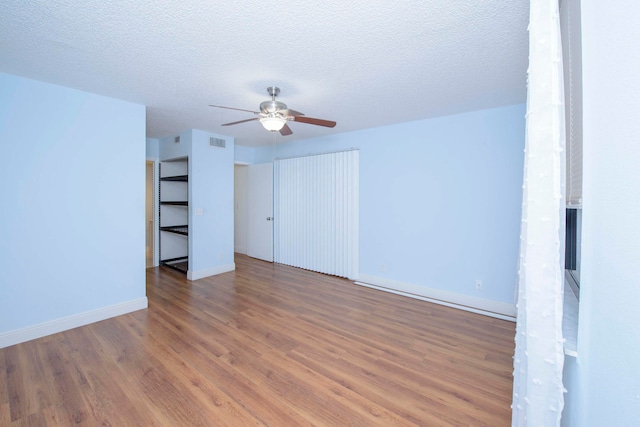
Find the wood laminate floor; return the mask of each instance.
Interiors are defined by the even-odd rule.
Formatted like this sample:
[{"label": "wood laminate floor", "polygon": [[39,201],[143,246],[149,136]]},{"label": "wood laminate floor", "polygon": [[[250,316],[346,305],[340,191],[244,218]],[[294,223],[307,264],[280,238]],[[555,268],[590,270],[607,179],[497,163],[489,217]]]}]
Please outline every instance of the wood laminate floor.
[{"label": "wood laminate floor", "polygon": [[115,426],[264,426],[405,426],[509,426],[515,323],[508,322],[354,285],[350,281],[236,255],[236,271],[189,283],[182,274],[161,268],[146,270],[150,308],[0,350],[0,426],[110,425]]}]

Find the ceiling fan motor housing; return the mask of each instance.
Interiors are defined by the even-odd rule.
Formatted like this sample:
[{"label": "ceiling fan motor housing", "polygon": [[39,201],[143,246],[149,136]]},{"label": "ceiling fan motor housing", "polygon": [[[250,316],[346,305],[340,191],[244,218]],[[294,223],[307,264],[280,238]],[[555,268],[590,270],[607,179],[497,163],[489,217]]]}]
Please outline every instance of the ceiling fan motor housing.
[{"label": "ceiling fan motor housing", "polygon": [[268,100],[270,101],[265,101],[260,104],[260,109],[261,113],[269,114],[270,113],[274,113],[279,111],[286,110],[287,108],[286,104],[283,103],[278,101],[272,100]]}]

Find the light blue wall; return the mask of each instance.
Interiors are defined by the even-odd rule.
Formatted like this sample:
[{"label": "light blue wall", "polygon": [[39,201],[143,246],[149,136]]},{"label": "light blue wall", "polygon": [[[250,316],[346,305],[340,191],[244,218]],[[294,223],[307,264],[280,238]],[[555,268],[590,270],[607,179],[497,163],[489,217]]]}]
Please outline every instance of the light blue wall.
[{"label": "light blue wall", "polygon": [[[158,148],[159,158],[162,161],[184,158],[188,158],[191,152],[191,145],[192,135],[191,130],[185,130],[178,135],[174,135],[163,138],[160,139]],[[178,136],[180,137],[179,143],[174,143],[174,138]],[[153,150],[152,147],[147,150]]]},{"label": "light blue wall", "polygon": [[571,426],[637,426],[640,419],[640,278],[638,267],[640,263],[640,199],[637,194],[640,183],[640,96],[640,81],[637,76],[640,65],[640,54],[637,48],[640,31],[636,21],[640,13],[640,3],[582,1],[582,15],[584,144],[583,213],[580,311],[577,362],[571,365],[565,386],[568,390],[566,413],[570,414]]},{"label": "light blue wall", "polygon": [[0,333],[17,330],[145,297],[145,234],[145,107],[63,87],[0,73],[0,140],[4,162],[0,170],[0,193],[3,197],[0,217]]},{"label": "light blue wall", "polygon": [[[513,304],[517,269],[522,189],[525,110],[523,104],[342,134],[292,143],[277,144],[275,157],[288,157],[356,148],[360,148],[360,273],[378,277],[495,301]],[[272,161],[273,147],[255,149],[255,163]],[[483,290],[475,290],[475,279],[483,280]],[[386,272],[381,271],[380,264],[385,264]]]},{"label": "light blue wall", "polygon": [[[234,186],[234,145],[233,138],[197,130],[192,130],[192,153],[190,160],[191,207],[190,228],[194,231],[190,235],[190,269],[197,273],[214,269],[222,266],[234,264],[234,212],[233,208]],[[210,137],[225,139],[226,143],[224,148],[213,147],[209,145]],[[204,214],[200,216],[194,215],[195,208],[202,208]]]},{"label": "light blue wall", "polygon": [[236,145],[234,153],[234,161],[241,164],[254,164],[254,152],[253,148]]},{"label": "light blue wall", "polygon": [[146,138],[146,156],[147,160],[158,160],[159,158],[159,143],[160,143],[159,139],[150,138]]}]

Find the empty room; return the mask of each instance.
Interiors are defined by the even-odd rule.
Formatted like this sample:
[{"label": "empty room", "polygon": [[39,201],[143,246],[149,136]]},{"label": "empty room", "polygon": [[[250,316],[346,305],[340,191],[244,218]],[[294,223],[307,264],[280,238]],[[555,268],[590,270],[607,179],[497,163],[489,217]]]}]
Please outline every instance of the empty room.
[{"label": "empty room", "polygon": [[0,140],[5,158],[0,172],[3,203],[0,225],[0,426],[112,425],[117,426],[347,426],[632,426],[640,416],[639,374],[635,366],[640,358],[640,281],[638,277],[640,204],[633,197],[640,182],[639,104],[637,3],[576,0],[345,2],[208,2],[200,0],[147,2],[43,1],[5,1],[0,8]]}]

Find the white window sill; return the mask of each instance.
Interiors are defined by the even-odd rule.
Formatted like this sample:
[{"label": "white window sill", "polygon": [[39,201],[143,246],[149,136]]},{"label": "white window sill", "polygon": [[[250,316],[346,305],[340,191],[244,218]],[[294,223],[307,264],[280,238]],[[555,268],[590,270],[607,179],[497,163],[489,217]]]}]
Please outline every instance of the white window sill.
[{"label": "white window sill", "polygon": [[571,283],[574,279],[565,271],[564,301],[563,312],[563,335],[565,340],[564,347],[565,356],[577,357],[577,338],[578,330],[579,304],[578,300],[572,288]]}]

